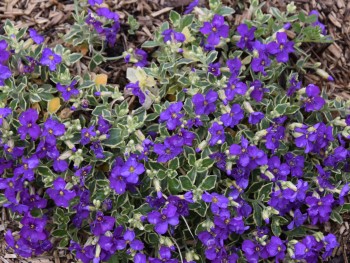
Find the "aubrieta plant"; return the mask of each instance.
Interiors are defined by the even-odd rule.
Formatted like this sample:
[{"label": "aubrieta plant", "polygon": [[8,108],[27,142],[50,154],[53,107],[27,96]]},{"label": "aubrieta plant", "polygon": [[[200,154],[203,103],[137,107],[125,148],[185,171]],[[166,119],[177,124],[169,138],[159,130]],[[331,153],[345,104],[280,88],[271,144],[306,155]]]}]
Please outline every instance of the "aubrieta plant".
[{"label": "aubrieta plant", "polygon": [[[331,42],[316,12],[295,14],[295,5],[289,4],[285,13],[271,7],[269,13],[264,14],[257,0],[251,1],[252,20],[246,20],[237,27],[230,24],[234,15],[233,9],[223,6],[219,0],[209,0],[209,9],[197,7],[199,1],[193,1],[183,15],[170,11],[170,22],[163,23],[152,40],[144,43],[142,49],[128,50],[119,57],[109,57],[104,50],[118,46],[118,32],[122,22],[116,13],[101,5],[103,0],[89,0],[83,3],[75,3],[75,23],[65,38],[65,45],[47,46],[40,32],[25,28],[18,30],[8,20],[4,27],[6,34],[0,37],[0,114],[1,136],[0,177],[1,203],[18,227],[17,231],[6,230],[5,238],[9,250],[23,257],[37,256],[54,248],[69,249],[80,262],[134,262],[139,263],[180,262],[184,263],[205,262],[315,262],[328,259],[339,244],[334,234],[322,232],[322,225],[327,222],[342,223],[342,213],[350,211],[348,200],[350,120],[349,102],[328,99],[325,90],[313,84],[306,85],[299,80],[299,75],[313,70],[329,82],[333,78],[320,68],[320,64],[311,64],[303,50],[304,42]],[[124,87],[108,83],[107,76],[90,73],[101,63],[122,58],[128,64],[127,77],[131,82]],[[72,51],[87,46],[88,68],[74,67],[83,55]],[[78,70],[82,75],[71,75]]]}]

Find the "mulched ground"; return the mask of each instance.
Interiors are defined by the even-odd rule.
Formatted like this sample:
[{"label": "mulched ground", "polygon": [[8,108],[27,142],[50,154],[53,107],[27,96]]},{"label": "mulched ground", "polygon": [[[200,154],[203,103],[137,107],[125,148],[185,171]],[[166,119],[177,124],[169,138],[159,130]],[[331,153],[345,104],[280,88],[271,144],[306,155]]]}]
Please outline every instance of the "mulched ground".
[{"label": "mulched ground", "polygon": [[[293,0],[299,9],[307,13],[315,8],[320,14],[320,19],[327,27],[329,33],[336,42],[329,44],[311,44],[307,46],[307,53],[312,53],[312,62],[322,62],[322,68],[335,77],[335,82],[324,81],[318,76],[310,73],[304,76],[306,83],[314,83],[327,90],[331,96],[350,100],[350,0]],[[152,39],[153,33],[161,23],[165,21],[170,10],[174,9],[179,12],[183,11],[185,5],[189,4],[192,0],[106,0],[106,4],[120,15],[122,22],[122,29],[115,50],[109,50],[114,57],[131,47],[140,47],[144,41]],[[0,0],[0,34],[4,33],[3,24],[6,19],[13,21],[18,28],[27,27],[34,27],[46,37],[46,43],[54,45],[63,41],[58,37],[69,31],[70,25],[73,21],[71,15],[74,10],[73,0]],[[20,259],[5,250],[6,244],[0,238],[0,262],[7,263],[21,262],[26,263],[47,263],[74,262],[68,251],[56,251],[51,255],[44,256],[28,260]],[[348,254],[350,247],[348,243],[350,239],[350,232],[349,228],[350,216],[344,215],[344,225],[339,227],[327,223],[324,227],[324,232],[337,232],[341,242],[341,246],[335,253],[333,263],[350,262]],[[107,74],[110,83],[117,83],[122,85],[126,83],[125,73],[126,67],[121,61],[102,65],[94,72]],[[234,8],[236,12],[233,18],[234,24],[238,25],[245,19],[250,17],[247,1],[239,0],[222,0],[225,4]],[[141,26],[135,35],[128,35],[126,22],[129,14],[133,15],[139,22]],[[292,1],[286,0],[266,0],[265,11],[271,6],[285,10],[287,4]],[[6,212],[2,210],[0,218],[0,232],[2,236],[7,226],[11,223]],[[82,75],[87,67],[83,65],[80,68]],[[84,58],[83,64],[87,64],[89,58]],[[207,2],[203,0],[202,5]]]}]

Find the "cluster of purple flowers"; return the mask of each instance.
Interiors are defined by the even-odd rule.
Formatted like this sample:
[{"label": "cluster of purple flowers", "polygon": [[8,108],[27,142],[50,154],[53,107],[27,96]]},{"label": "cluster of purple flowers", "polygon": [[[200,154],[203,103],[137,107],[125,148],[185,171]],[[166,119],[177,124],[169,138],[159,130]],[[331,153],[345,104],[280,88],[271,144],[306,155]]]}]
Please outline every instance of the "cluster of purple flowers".
[{"label": "cluster of purple flowers", "polygon": [[7,42],[5,40],[1,40],[0,43],[0,86],[2,86],[4,85],[4,81],[12,76],[12,73],[8,66],[6,64],[10,57],[10,52],[7,50],[8,46]]},{"label": "cluster of purple flowers", "polygon": [[[0,108],[1,142],[2,154],[0,158],[0,188],[7,199],[3,206],[22,216],[18,233],[7,231],[4,237],[9,247],[20,256],[31,257],[52,249],[50,232],[56,230],[71,231],[71,226],[81,230],[72,235],[69,248],[83,263],[107,261],[118,252],[137,263],[187,262],[193,263],[200,259],[215,263],[227,262],[236,263],[243,257],[250,263],[258,263],[260,259],[278,262],[289,260],[316,262],[321,255],[325,261],[339,244],[333,233],[324,236],[319,233],[294,240],[283,233],[291,233],[306,224],[316,225],[328,222],[335,207],[345,203],[350,190],[349,183],[335,182],[334,170],[349,172],[348,137],[343,138],[335,122],[327,126],[318,115],[316,120],[302,117],[317,115],[326,103],[319,88],[312,84],[303,89],[295,74],[291,74],[285,92],[270,83],[271,67],[284,67],[295,50],[285,31],[291,24],[284,25],[269,41],[262,39],[258,28],[244,24],[237,27],[236,45],[238,52],[204,63],[197,69],[191,61],[192,70],[206,81],[196,83],[195,79],[175,96],[179,100],[169,103],[162,112],[153,113],[159,124],[144,122],[117,148],[109,149],[105,139],[119,139],[110,136],[124,136],[110,133],[113,126],[130,131],[125,116],[119,117],[112,104],[110,112],[106,109],[99,118],[81,115],[77,124],[68,119],[63,124],[55,114],[49,115],[32,108],[23,111],[7,107]],[[89,5],[96,9],[96,14],[89,10],[85,22],[104,37],[110,46],[114,46],[120,29],[119,16],[108,8],[94,6],[102,4],[103,0],[88,0]],[[227,49],[230,28],[222,15],[214,14],[209,22],[199,21],[200,45],[207,51]],[[167,29],[159,34],[161,45],[179,47],[176,54],[186,65],[192,55],[187,49],[195,28],[188,26],[181,32],[176,29]],[[32,73],[37,65],[48,67],[50,73],[65,67],[57,49],[44,48],[39,61],[27,56],[28,65],[21,69],[20,73]],[[75,77],[70,84],[60,79],[56,82],[56,89],[67,105],[78,96],[86,96],[95,106],[98,102],[79,88],[79,84]],[[2,40],[0,46],[0,87],[12,74],[7,64],[11,54],[6,41]],[[137,49],[132,53],[124,53],[126,63],[132,62],[137,67],[145,67],[149,64],[145,50]],[[126,85],[143,105],[150,92],[139,81]],[[296,114],[273,110],[284,105],[301,108],[302,121],[295,123]],[[32,28],[28,34],[38,46],[46,40]],[[186,241],[186,260],[181,247],[175,242],[181,239]],[[160,244],[157,250],[146,246],[149,239]],[[186,13],[191,12],[200,2],[195,0],[188,6]],[[201,244],[187,242],[187,235],[199,240]],[[200,257],[193,250],[201,246],[204,252]],[[339,126],[350,127],[350,116]],[[326,32],[319,21],[313,24]],[[18,122],[8,119],[18,114]],[[181,78],[187,78],[187,67]],[[251,59],[242,59],[247,54]],[[196,237],[191,231],[196,228]],[[251,76],[243,76],[249,71]],[[53,220],[48,216],[53,212]]]},{"label": "cluster of purple flowers", "polygon": [[[92,26],[97,33],[101,36],[105,37],[105,38],[107,42],[110,46],[114,46],[116,42],[117,36],[118,33],[120,29],[119,16],[117,13],[111,11],[109,8],[105,7],[100,7],[96,10],[96,14],[94,14],[90,9],[88,15],[88,16],[85,21],[87,24]],[[106,19],[111,22],[107,25],[109,26],[104,26],[104,23],[97,19],[96,20],[96,15],[102,18],[102,17]],[[96,3],[101,5],[102,1],[92,1],[94,5]]]}]

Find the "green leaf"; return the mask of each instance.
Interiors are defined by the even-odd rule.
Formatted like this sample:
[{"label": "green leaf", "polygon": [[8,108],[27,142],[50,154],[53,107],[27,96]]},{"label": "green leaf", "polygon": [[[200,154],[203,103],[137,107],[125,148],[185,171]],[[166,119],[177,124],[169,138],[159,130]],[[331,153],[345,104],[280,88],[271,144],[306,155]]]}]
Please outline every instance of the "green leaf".
[{"label": "green leaf", "polygon": [[291,104],[287,103],[282,103],[284,104],[280,104],[275,107],[274,112],[275,110],[278,114],[282,115],[285,114],[287,107]]},{"label": "green leaf", "polygon": [[69,57],[69,63],[72,64],[73,64],[80,60],[83,56],[81,53],[72,53],[74,54],[70,54]]},{"label": "green leaf", "polygon": [[251,185],[247,191],[245,191],[245,194],[249,195],[250,193],[254,193],[258,191],[265,183],[264,181],[258,181],[260,182],[255,182],[251,184]]},{"label": "green leaf", "polygon": [[142,48],[151,48],[158,47],[160,45],[159,42],[155,41],[146,41],[146,42],[142,44]]},{"label": "green leaf", "polygon": [[306,233],[306,229],[303,227],[299,227],[294,229],[293,230],[284,232],[289,238],[296,237],[305,237]]},{"label": "green leaf", "polygon": [[291,105],[293,106],[288,106],[286,109],[285,114],[293,114],[297,112],[299,109],[300,111],[300,107],[296,105]]},{"label": "green leaf", "polygon": [[331,219],[335,222],[339,224],[342,224],[343,223],[343,219],[341,215],[335,210],[333,210],[331,215],[330,218]]},{"label": "green leaf", "polygon": [[282,231],[279,223],[279,219],[273,218],[272,221],[271,225],[271,229],[274,235],[276,236],[280,236]]},{"label": "green leaf", "polygon": [[214,62],[217,58],[218,54],[218,52],[214,50],[212,51],[210,51],[206,59],[206,63],[207,65]]},{"label": "green leaf", "polygon": [[168,188],[171,194],[178,194],[181,190],[181,185],[178,179],[174,178],[169,178],[167,179],[168,187]]},{"label": "green leaf", "polygon": [[194,15],[192,14],[188,15],[186,15],[182,17],[180,24],[180,30],[182,30],[186,27],[191,25],[193,21],[194,17]]},{"label": "green leaf", "polygon": [[172,159],[169,163],[169,164],[168,168],[174,170],[178,169],[180,166],[179,159],[177,158]]},{"label": "green leaf", "polygon": [[199,188],[203,190],[210,190],[214,188],[216,184],[217,176],[215,175],[209,175],[205,177],[203,181],[200,185]]},{"label": "green leaf", "polygon": [[68,234],[67,231],[68,230],[64,230],[59,229],[55,230],[51,233],[52,236],[57,237],[64,237]]},{"label": "green leaf", "polygon": [[182,190],[186,191],[193,190],[193,185],[191,181],[188,176],[180,176],[179,178],[181,185]]},{"label": "green leaf", "polygon": [[111,148],[117,148],[124,140],[128,135],[122,129],[118,128],[112,128],[110,131],[110,137],[102,142],[102,144]]},{"label": "green leaf", "polygon": [[350,211],[350,203],[347,203],[343,204],[340,208],[339,214],[340,213],[346,213]]},{"label": "green leaf", "polygon": [[233,14],[235,13],[234,9],[226,6],[222,6],[218,11],[217,13],[220,15],[224,16],[228,16]]},{"label": "green leaf", "polygon": [[178,25],[181,18],[180,14],[175,11],[171,10],[169,16],[169,18],[173,25],[176,26]]},{"label": "green leaf", "polygon": [[261,187],[262,188],[258,191],[257,195],[257,199],[260,200],[260,199],[265,202],[269,200],[269,196],[272,190],[273,183],[271,183],[273,182],[269,183]]},{"label": "green leaf", "polygon": [[253,213],[253,217],[254,221],[257,226],[261,226],[262,224],[262,209],[258,204],[254,202],[255,203],[252,203],[253,208],[254,212]]}]

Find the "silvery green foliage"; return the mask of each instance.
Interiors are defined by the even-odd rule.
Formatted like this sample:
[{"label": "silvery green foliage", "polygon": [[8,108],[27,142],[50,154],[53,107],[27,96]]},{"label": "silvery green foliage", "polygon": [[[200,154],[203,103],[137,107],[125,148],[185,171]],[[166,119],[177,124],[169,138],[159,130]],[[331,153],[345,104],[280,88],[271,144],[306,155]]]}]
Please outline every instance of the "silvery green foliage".
[{"label": "silvery green foliage", "polygon": [[[209,0],[210,9],[195,7],[196,1],[189,7],[194,10],[185,16],[171,10],[168,22],[163,22],[151,41],[144,42],[143,50],[128,50],[120,57],[108,57],[105,51],[106,46],[115,47],[120,25],[119,16],[109,10],[95,6],[91,12],[85,4],[76,4],[75,23],[63,39],[75,48],[85,48],[89,55],[88,68],[83,75],[72,75],[73,70],[84,55],[70,51],[69,45],[59,45],[49,48],[35,35],[28,36],[26,28],[17,30],[9,20],[5,24],[5,35],[0,37],[1,100],[0,105],[1,143],[0,173],[1,204],[9,209],[12,219],[21,222],[17,236],[8,229],[4,238],[15,253],[27,257],[51,250],[53,246],[70,249],[83,262],[109,261],[114,262],[234,262],[283,261],[294,262],[301,260],[316,262],[319,257],[326,259],[338,245],[335,235],[316,231],[317,227],[328,221],[342,224],[342,214],[350,210],[346,197],[348,193],[350,121],[348,114],[349,102],[328,99],[326,91],[313,84],[306,85],[298,79],[304,72],[314,71],[329,82],[333,78],[316,64],[312,64],[303,50],[304,44],[310,42],[322,43],[331,42],[316,12],[296,14],[294,4],[288,4],[286,13],[272,7],[266,15],[257,1],[251,2],[252,19],[237,27],[233,26],[234,10],[224,6],[217,0]],[[103,63],[121,58],[129,65],[126,74],[130,83],[124,87],[108,83],[103,75],[95,75],[90,72]],[[131,35],[138,27],[136,20],[129,17]],[[102,0],[89,0],[89,5],[100,5]],[[153,57],[147,61],[147,53]]]}]

